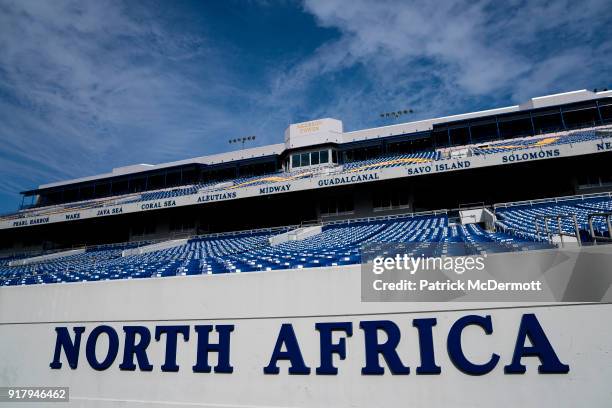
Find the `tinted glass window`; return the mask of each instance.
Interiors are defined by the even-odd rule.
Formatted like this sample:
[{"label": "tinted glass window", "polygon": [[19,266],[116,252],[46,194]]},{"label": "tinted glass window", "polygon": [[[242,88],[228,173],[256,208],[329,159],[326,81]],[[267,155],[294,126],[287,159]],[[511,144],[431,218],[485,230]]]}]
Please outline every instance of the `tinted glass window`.
[{"label": "tinted glass window", "polygon": [[329,159],[328,155],[328,151],[326,150],[324,150],[320,152],[320,163],[328,163]]},{"label": "tinted glass window", "polygon": [[311,165],[315,165],[319,164],[319,152],[311,152],[310,156],[311,160]]}]

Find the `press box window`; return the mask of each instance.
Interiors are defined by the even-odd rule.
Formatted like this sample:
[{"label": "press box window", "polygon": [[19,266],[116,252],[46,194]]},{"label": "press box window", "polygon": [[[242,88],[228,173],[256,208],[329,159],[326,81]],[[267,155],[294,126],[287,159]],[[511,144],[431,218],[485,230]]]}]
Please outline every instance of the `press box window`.
[{"label": "press box window", "polygon": [[320,156],[319,157],[320,152],[311,152],[310,157],[310,161],[311,165],[315,165],[319,164],[319,160]]},{"label": "press box window", "polygon": [[320,152],[320,163],[328,163],[329,159],[329,154],[328,150],[324,150]]},{"label": "press box window", "polygon": [[[307,166],[323,164],[329,163],[329,150],[320,150],[322,151],[309,152],[311,153],[293,154],[291,157],[291,164],[292,168],[304,167]],[[336,161],[336,154],[333,150],[332,157],[335,164]]]}]

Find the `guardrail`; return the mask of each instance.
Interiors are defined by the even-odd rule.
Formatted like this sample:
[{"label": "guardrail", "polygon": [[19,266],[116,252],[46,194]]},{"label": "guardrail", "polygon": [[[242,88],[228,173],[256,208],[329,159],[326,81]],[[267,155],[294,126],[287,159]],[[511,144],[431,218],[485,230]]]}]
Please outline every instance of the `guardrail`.
[{"label": "guardrail", "polygon": [[382,216],[368,217],[363,217],[359,218],[351,219],[328,221],[324,221],[320,224],[325,225],[330,225],[347,224],[365,222],[385,221],[392,220],[408,218],[413,218],[426,216],[447,215],[449,210],[443,208],[442,210],[415,212],[398,214]]},{"label": "guardrail", "polygon": [[474,209],[478,209],[486,207],[485,203],[483,202],[473,202],[475,203],[471,203],[459,204],[459,208],[458,209],[459,211],[466,210]]},{"label": "guardrail", "polygon": [[[599,213],[588,214],[588,223],[589,231],[591,238],[596,245],[598,241],[612,242],[612,222],[611,220],[612,216],[612,212],[597,212]],[[594,230],[593,219],[597,217],[603,217],[606,221],[608,229],[608,237],[602,236],[596,236]]]},{"label": "guardrail", "polygon": [[551,198],[540,199],[519,201],[514,202],[498,203],[493,205],[493,209],[501,208],[505,208],[521,206],[531,206],[539,204],[558,203],[596,198],[612,198],[612,192],[604,192],[602,193],[596,193],[566,196]]},{"label": "guardrail", "polygon": [[[580,230],[578,225],[577,218],[575,214],[560,214],[558,215],[539,215],[535,217],[535,221],[536,233],[539,240],[541,235],[541,234],[538,220],[543,219],[544,227],[547,239],[549,243],[553,243],[552,239],[554,235],[558,235],[560,239],[562,247],[564,244],[563,236],[570,237],[575,237],[579,246],[581,245]],[[562,224],[562,218],[568,218],[572,219],[574,228],[575,235],[570,234],[563,231]],[[558,233],[556,234],[550,231],[548,225],[548,221],[554,219],[557,221],[557,225]]]},{"label": "guardrail", "polygon": [[299,228],[299,224],[284,226],[253,229],[235,231],[194,235],[188,239],[218,238],[222,237],[252,234],[266,232],[275,233],[273,232],[286,231],[292,229]]}]

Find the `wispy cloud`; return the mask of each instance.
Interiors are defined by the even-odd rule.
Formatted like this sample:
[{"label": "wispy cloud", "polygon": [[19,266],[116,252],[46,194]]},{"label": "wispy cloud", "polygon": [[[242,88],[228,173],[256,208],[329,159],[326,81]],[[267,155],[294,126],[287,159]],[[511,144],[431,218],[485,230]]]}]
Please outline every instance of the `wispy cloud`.
[{"label": "wispy cloud", "polygon": [[[144,8],[128,9],[129,4],[110,1],[66,1],[19,0],[0,2],[0,112],[0,140],[2,147],[0,166],[4,173],[0,185],[1,193],[15,193],[15,183],[30,187],[42,181],[80,176],[108,170],[112,166],[150,159],[160,161],[187,157],[211,149],[203,143],[232,122],[231,115],[220,105],[214,103],[218,95],[229,96],[233,91],[227,75],[220,66],[214,64],[215,51],[208,48],[206,40],[186,34],[171,33]],[[212,63],[201,68],[195,76],[188,62],[207,56]]]},{"label": "wispy cloud", "polygon": [[457,112],[472,107],[490,107],[497,103],[519,102],[542,93],[572,90],[582,87],[606,85],[612,63],[606,51],[612,43],[612,13],[608,0],[588,0],[578,5],[569,1],[440,1],[394,1],[355,0],[350,2],[336,0],[305,0],[304,9],[315,16],[318,24],[339,29],[341,36],[334,42],[325,44],[300,64],[279,74],[271,98],[297,94],[314,86],[326,76],[335,76],[357,67],[363,71],[362,81],[339,84],[329,104],[319,105],[329,110],[333,105],[353,127],[372,124],[373,111],[397,108],[410,104],[415,105],[422,116]]}]

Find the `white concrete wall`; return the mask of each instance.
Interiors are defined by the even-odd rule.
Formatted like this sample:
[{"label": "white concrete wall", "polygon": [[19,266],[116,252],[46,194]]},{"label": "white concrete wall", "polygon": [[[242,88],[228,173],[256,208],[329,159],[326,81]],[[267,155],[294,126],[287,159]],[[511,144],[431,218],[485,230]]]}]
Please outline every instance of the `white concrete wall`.
[{"label": "white concrete wall", "polygon": [[183,245],[187,243],[189,239],[185,238],[186,239],[177,239],[173,240],[165,241],[158,243],[147,245],[122,251],[122,257],[133,255],[143,254],[161,250],[175,247]]},{"label": "white concrete wall", "polygon": [[43,255],[22,259],[17,260],[9,262],[9,266],[13,266],[26,265],[43,261],[61,258],[68,256],[84,253],[86,249],[84,248],[77,249],[69,250],[66,251],[56,252],[49,254]]},{"label": "white concrete wall", "polygon": [[485,223],[486,228],[490,230],[494,229],[495,222],[497,218],[495,214],[483,206],[482,208],[473,208],[464,210],[460,210],[460,215],[461,223],[464,225],[479,223]]},{"label": "white concrete wall", "polygon": [[343,125],[340,120],[329,118],[325,118],[302,123],[292,124],[286,129],[284,138],[286,149],[292,149],[312,146],[325,143],[342,143],[343,139]]},{"label": "white concrete wall", "polygon": [[321,233],[322,231],[322,226],[318,225],[319,226],[303,227],[299,228],[280,234],[270,237],[269,241],[271,245],[278,245],[285,242],[292,241],[304,240],[305,239]]},{"label": "white concrete wall", "polygon": [[[571,304],[567,305],[492,303],[362,303],[360,299],[360,266],[348,267],[116,281],[0,288],[0,386],[29,385],[70,386],[71,406],[78,407],[166,407],[395,407],[399,406],[456,407],[577,407],[608,407],[612,397],[612,329],[610,304]],[[193,373],[196,339],[192,328],[190,342],[179,340],[177,358],[180,372],[161,372],[166,341],[153,341],[147,350],[152,372],[122,371],[118,368],[123,356],[122,326],[143,325],[154,331],[155,325],[234,324],[235,328],[231,338],[232,374]],[[412,371],[406,375],[363,376],[360,370],[364,363],[364,338],[358,324],[362,320],[384,320],[394,321],[403,331],[398,353]],[[504,375],[503,365],[510,363],[521,315],[534,312],[562,362],[571,365],[569,374],[537,374],[538,358],[523,358],[528,372],[522,375]],[[456,369],[446,353],[446,341],[449,328],[457,319],[470,314],[492,316],[494,332],[487,336],[477,327],[467,328],[461,338],[465,352],[473,361],[484,362],[495,352],[502,357],[496,369],[484,376],[470,376]],[[319,362],[319,339],[315,322],[353,322],[353,336],[347,339],[347,359],[333,358],[340,374],[333,376],[318,376],[313,373]],[[293,323],[306,364],[313,369],[311,375],[288,375],[286,362],[279,362],[280,375],[265,375],[262,370],[268,363],[282,323]],[[120,336],[119,355],[109,369],[97,372],[87,364],[84,350],[88,332],[100,324],[112,325]],[[55,343],[54,328],[60,326],[86,326],[78,368],[70,370],[62,354],[64,368],[57,370],[50,369]],[[419,364],[418,338],[411,319],[433,317],[439,321],[434,329],[435,362],[443,368],[440,375],[415,375],[415,369]],[[97,352],[102,359],[106,343],[103,337],[98,344]],[[210,364],[217,364],[214,352]]]},{"label": "white concrete wall", "polygon": [[477,209],[460,210],[460,215],[461,223],[464,225],[477,223],[484,222],[484,208],[475,208]]}]

